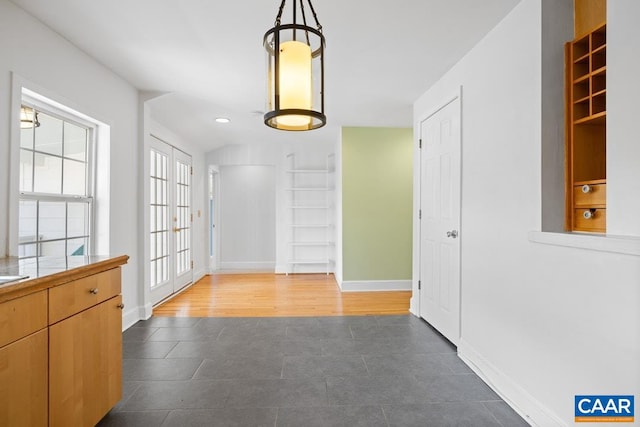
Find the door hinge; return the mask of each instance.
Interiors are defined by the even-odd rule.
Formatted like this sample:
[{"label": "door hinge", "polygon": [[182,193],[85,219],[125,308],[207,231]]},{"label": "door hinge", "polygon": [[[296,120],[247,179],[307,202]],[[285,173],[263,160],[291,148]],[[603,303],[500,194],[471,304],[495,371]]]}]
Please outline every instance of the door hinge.
[{"label": "door hinge", "polygon": [[192,269],[194,268],[194,264],[193,259],[190,263],[191,270]]},{"label": "door hinge", "polygon": [[191,213],[190,217],[190,221],[193,222],[193,213]]},{"label": "door hinge", "polygon": [[190,170],[190,174],[193,175],[193,168],[191,165]]},{"label": "door hinge", "polygon": [[422,139],[419,139],[419,147],[421,150],[422,146]]},{"label": "door hinge", "polygon": [[418,284],[418,289],[421,290],[421,282],[419,279]]},{"label": "door hinge", "polygon": [[419,213],[419,218],[420,220],[422,216],[422,212],[420,208]]}]

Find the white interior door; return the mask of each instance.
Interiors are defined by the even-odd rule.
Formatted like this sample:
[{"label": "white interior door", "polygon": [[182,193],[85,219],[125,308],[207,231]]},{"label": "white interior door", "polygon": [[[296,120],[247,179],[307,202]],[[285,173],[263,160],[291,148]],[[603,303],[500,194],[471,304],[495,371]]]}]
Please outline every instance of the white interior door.
[{"label": "white interior door", "polygon": [[149,281],[152,304],[156,304],[180,289],[192,281],[191,244],[191,157],[156,138],[151,138],[150,150],[149,197]]},{"label": "white interior door", "polygon": [[453,343],[457,345],[460,337],[460,239],[459,235],[460,215],[461,174],[460,153],[461,149],[460,126],[460,97],[456,98],[420,123],[421,150],[420,169],[421,220],[420,228],[420,315]]}]

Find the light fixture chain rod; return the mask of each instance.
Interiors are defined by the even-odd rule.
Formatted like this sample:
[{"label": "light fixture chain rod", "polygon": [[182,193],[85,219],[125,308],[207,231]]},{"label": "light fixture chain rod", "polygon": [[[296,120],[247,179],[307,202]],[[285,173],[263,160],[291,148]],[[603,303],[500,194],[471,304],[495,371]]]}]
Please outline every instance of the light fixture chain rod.
[{"label": "light fixture chain rod", "polygon": [[311,2],[311,0],[308,0],[308,3],[312,12],[314,19],[316,23],[317,28],[321,33],[322,31],[322,26],[319,22],[317,15],[313,6]]},{"label": "light fixture chain rod", "polygon": [[[300,5],[301,13],[303,21],[303,24],[306,28],[307,27],[307,23],[306,18],[304,7],[304,0],[300,0]],[[310,45],[310,43],[308,31],[305,30],[305,34],[307,45],[311,46]]]},{"label": "light fixture chain rod", "polygon": [[282,0],[279,9],[276,19],[275,24],[275,26],[280,26],[281,22],[281,19],[286,0]]},{"label": "light fixture chain rod", "polygon": [[293,0],[293,26],[294,24],[293,33],[293,40],[297,40],[296,31],[296,30],[295,26],[297,22],[297,11],[296,9],[297,5],[296,0]]}]

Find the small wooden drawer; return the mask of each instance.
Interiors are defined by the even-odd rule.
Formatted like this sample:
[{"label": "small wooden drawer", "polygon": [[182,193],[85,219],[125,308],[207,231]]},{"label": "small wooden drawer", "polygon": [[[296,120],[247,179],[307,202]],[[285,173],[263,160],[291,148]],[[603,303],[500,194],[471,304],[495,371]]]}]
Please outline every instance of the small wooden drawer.
[{"label": "small wooden drawer", "polygon": [[575,207],[599,207],[604,208],[606,205],[606,184],[586,184],[584,185],[579,185],[574,187],[573,194]]},{"label": "small wooden drawer", "polygon": [[[574,230],[578,231],[597,232],[606,232],[606,209],[597,209],[582,208],[574,210]],[[589,212],[591,216],[590,218],[586,218],[585,212]]]},{"label": "small wooden drawer", "polygon": [[0,304],[0,347],[20,339],[34,332],[47,327],[47,291],[43,290],[38,292],[4,302]]},{"label": "small wooden drawer", "polygon": [[49,289],[49,325],[57,322],[120,294],[121,290],[121,276],[120,267],[106,271],[83,278],[55,287]]}]

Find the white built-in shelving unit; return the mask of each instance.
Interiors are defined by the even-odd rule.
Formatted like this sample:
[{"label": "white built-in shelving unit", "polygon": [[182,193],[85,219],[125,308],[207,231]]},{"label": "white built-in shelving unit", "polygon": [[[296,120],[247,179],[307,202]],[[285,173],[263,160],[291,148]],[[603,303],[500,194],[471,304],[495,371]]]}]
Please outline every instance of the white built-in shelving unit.
[{"label": "white built-in shelving unit", "polygon": [[310,160],[305,162],[300,155],[293,153],[287,155],[286,162],[286,195],[288,216],[287,257],[287,273],[332,273],[334,269],[334,199],[335,177],[335,159],[333,154],[328,155],[323,164],[317,164]]}]

